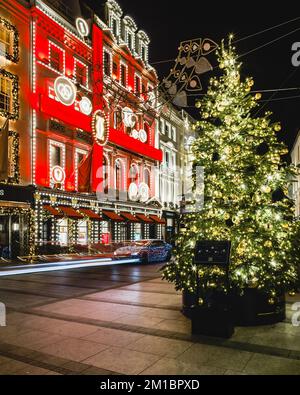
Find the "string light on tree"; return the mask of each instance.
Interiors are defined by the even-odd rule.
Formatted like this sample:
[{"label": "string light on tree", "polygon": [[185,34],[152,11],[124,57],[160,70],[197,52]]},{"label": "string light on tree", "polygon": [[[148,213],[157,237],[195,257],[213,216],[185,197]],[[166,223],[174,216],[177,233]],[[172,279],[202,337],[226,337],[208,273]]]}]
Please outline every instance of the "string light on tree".
[{"label": "string light on tree", "polygon": [[[286,147],[277,140],[277,132],[281,131],[280,123],[272,124],[271,113],[267,112],[261,117],[252,115],[259,105],[261,93],[251,94],[254,83],[253,78],[247,78],[243,81],[241,77],[241,65],[230,37],[228,45],[222,44],[218,51],[218,62],[223,75],[211,78],[206,95],[196,102],[196,108],[200,109],[201,119],[194,125],[199,135],[193,145],[194,165],[205,168],[205,202],[202,211],[198,213],[185,215],[180,233],[177,238],[176,259],[167,264],[163,272],[166,279],[175,284],[177,290],[186,290],[196,293],[199,286],[193,263],[194,247],[197,240],[231,240],[232,244],[230,274],[231,286],[241,292],[248,288],[256,288],[268,294],[271,304],[275,300],[276,294],[293,289],[298,277],[297,266],[300,262],[299,246],[300,242],[299,222],[293,220],[293,203],[288,197],[288,187],[291,180],[297,173],[295,166],[282,166],[281,157],[287,153]],[[212,289],[223,284],[218,279],[218,273],[199,271],[200,286],[205,284]]]}]

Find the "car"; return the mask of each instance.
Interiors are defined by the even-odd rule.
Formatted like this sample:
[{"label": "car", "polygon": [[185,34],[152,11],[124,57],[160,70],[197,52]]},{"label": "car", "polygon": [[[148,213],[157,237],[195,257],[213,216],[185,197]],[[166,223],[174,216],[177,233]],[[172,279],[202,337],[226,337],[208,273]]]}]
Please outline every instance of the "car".
[{"label": "car", "polygon": [[114,259],[133,258],[138,258],[141,263],[168,262],[172,256],[172,245],[167,243],[162,240],[143,240],[139,241],[135,241],[125,246],[116,249],[114,253]]}]

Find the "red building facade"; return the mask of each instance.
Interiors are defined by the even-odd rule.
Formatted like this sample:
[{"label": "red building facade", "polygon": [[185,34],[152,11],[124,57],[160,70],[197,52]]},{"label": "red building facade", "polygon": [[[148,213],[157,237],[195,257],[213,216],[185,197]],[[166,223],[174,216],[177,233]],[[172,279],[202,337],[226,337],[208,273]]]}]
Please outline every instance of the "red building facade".
[{"label": "red building facade", "polygon": [[[155,197],[154,167],[162,160],[162,152],[155,147],[155,132],[157,115],[155,110],[157,78],[155,71],[148,63],[149,38],[143,31],[139,31],[133,20],[125,16],[117,3],[113,0],[106,1],[103,15],[97,15],[90,9],[74,8],[73,12],[57,8],[57,2],[35,0],[33,4],[24,7],[29,16],[28,22],[29,42],[26,55],[31,59],[29,90],[25,100],[30,108],[26,126],[27,144],[20,149],[31,159],[25,162],[30,176],[20,178],[19,184],[24,186],[32,185],[33,195],[31,203],[33,221],[30,229],[34,234],[30,241],[44,251],[55,251],[57,246],[67,247],[146,238],[159,238],[164,223],[161,219],[161,208]],[[24,155],[19,156],[20,167],[25,166]]]}]

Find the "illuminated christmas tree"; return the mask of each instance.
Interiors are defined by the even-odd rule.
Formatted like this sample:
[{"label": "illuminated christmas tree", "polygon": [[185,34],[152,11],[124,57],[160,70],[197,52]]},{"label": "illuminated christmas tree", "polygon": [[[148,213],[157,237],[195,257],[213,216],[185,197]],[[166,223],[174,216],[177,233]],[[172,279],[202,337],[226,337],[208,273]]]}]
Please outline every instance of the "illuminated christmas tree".
[{"label": "illuminated christmas tree", "polygon": [[222,44],[218,51],[219,66],[222,76],[211,78],[207,93],[195,106],[200,109],[201,119],[195,126],[199,136],[193,145],[194,165],[203,167],[205,172],[204,207],[198,212],[185,215],[183,225],[177,239],[176,258],[163,269],[163,275],[166,280],[175,284],[177,290],[185,290],[195,294],[198,280],[208,288],[215,289],[221,287],[222,270],[215,268],[209,270],[197,268],[193,263],[194,248],[197,240],[230,240],[232,244],[230,272],[230,280],[233,288],[240,290],[248,288],[255,288],[267,293],[270,299],[284,290],[292,290],[297,280],[297,266],[299,262],[299,244],[295,245],[298,224],[294,220],[294,206],[288,195],[289,183],[296,173],[296,168],[282,164],[282,157],[289,153],[284,144],[278,141],[277,134],[282,131],[280,124],[270,122],[270,112],[258,117],[260,94],[250,93],[254,83],[252,78],[241,79],[241,65],[230,38],[229,45]]}]

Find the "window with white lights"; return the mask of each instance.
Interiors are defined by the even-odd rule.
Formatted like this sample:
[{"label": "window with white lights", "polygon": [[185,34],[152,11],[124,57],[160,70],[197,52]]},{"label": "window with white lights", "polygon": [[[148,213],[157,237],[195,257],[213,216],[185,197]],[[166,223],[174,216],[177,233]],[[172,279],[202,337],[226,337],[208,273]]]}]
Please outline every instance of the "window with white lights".
[{"label": "window with white lights", "polygon": [[14,120],[18,119],[19,115],[19,77],[9,72],[4,69],[0,69],[0,115],[7,118]]},{"label": "window with white lights", "polygon": [[19,61],[19,34],[16,28],[11,23],[4,19],[0,17],[0,55],[11,61],[15,63]]},{"label": "window with white lights", "polygon": [[5,113],[10,113],[12,108],[12,80],[9,78],[4,76],[0,76],[0,111],[7,112]]},{"label": "window with white lights", "polygon": [[103,70],[105,75],[107,76],[111,76],[112,64],[112,58],[111,54],[108,50],[104,49],[103,60]]},{"label": "window with white lights", "polygon": [[139,98],[141,94],[141,76],[136,74],[135,77],[135,93]]},{"label": "window with white lights", "polygon": [[55,180],[53,180],[53,169],[56,168],[60,168],[61,172],[65,172],[65,161],[66,157],[65,148],[65,144],[57,141],[51,140],[49,142],[49,172],[50,186],[53,187],[55,183]]},{"label": "window with white lights", "polygon": [[88,88],[89,81],[88,80],[88,75],[89,71],[88,66],[79,60],[75,58],[74,61],[74,71],[76,83],[86,88]]},{"label": "window with white lights", "polygon": [[150,40],[147,34],[143,31],[139,31],[136,36],[136,49],[139,55],[143,61],[147,64],[148,62],[148,49],[150,41]]},{"label": "window with white lights", "polygon": [[75,171],[75,188],[78,192],[79,188],[79,171],[81,166],[84,162],[85,161],[88,154],[88,152],[84,150],[77,148],[75,150],[75,161],[74,165]]},{"label": "window with white lights", "polygon": [[131,52],[135,50],[135,32],[137,31],[137,27],[134,21],[131,17],[127,16],[126,15],[123,19],[124,36],[127,45]]},{"label": "window with white lights", "polygon": [[114,0],[107,0],[106,3],[105,7],[106,19],[113,34],[116,38],[119,36],[120,32],[121,17],[123,13],[123,12],[121,8],[118,3]]},{"label": "window with white lights", "polygon": [[49,66],[56,71],[63,74],[65,73],[65,51],[57,45],[50,41],[49,42]]},{"label": "window with white lights", "polygon": [[111,28],[113,33],[115,37],[118,37],[119,33],[119,24],[117,20],[117,19],[112,17],[111,20]]},{"label": "window with white lights", "polygon": [[123,63],[121,63],[120,68],[120,82],[123,87],[127,87],[127,66]]}]

